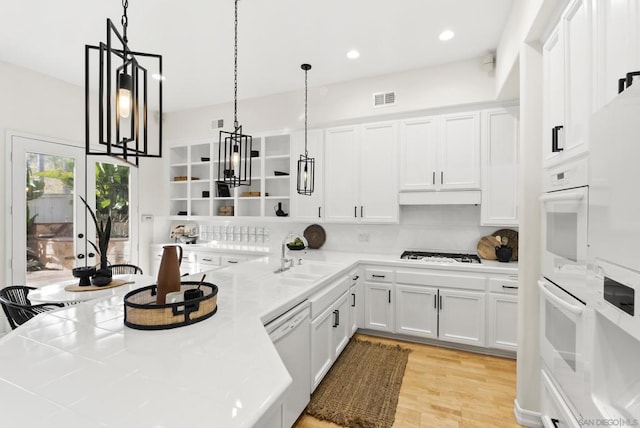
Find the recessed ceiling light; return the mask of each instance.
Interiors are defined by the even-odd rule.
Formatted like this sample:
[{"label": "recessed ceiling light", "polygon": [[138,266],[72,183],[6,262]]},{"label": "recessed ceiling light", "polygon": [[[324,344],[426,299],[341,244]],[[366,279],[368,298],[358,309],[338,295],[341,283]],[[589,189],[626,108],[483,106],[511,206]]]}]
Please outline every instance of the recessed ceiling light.
[{"label": "recessed ceiling light", "polygon": [[165,76],[161,75],[157,73],[153,73],[155,74],[152,74],[152,78],[156,80],[165,80]]},{"label": "recessed ceiling light", "polygon": [[441,32],[439,36],[439,40],[443,41],[447,41],[453,38],[455,34],[454,33],[453,31],[449,30],[445,30]]},{"label": "recessed ceiling light", "polygon": [[360,55],[360,54],[357,50],[353,49],[347,53],[347,58],[352,59],[357,59]]}]

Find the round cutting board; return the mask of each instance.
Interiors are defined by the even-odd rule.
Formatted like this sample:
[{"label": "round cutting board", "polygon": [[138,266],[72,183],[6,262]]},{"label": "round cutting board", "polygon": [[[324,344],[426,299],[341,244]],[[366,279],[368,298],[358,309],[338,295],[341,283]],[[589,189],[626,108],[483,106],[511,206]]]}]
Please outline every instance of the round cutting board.
[{"label": "round cutting board", "polygon": [[496,260],[495,247],[500,245],[497,239],[492,235],[481,238],[477,245],[477,252],[479,257],[486,260]]},{"label": "round cutting board", "polygon": [[326,233],[322,226],[315,224],[309,226],[304,230],[303,235],[308,242],[308,247],[311,249],[318,249],[325,243],[326,237]]}]

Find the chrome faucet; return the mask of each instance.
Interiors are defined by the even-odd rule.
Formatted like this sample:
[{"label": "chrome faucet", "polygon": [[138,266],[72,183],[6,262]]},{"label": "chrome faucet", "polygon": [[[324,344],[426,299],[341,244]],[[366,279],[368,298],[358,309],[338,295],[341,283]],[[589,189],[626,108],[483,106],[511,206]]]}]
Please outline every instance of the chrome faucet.
[{"label": "chrome faucet", "polygon": [[281,245],[281,253],[280,268],[274,272],[279,273],[285,271],[294,266],[294,257],[288,258],[286,256],[287,244],[298,237],[304,244],[306,248],[308,246],[308,242],[305,237],[297,233],[292,232],[287,235],[283,238]]}]

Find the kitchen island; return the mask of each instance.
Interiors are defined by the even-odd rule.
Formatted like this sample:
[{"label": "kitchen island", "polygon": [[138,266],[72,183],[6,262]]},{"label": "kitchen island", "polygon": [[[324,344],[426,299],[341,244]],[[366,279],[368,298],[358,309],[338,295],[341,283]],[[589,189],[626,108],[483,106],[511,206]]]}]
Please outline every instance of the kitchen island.
[{"label": "kitchen island", "polygon": [[[124,326],[122,294],[84,303],[47,313],[34,319],[0,339],[0,389],[3,399],[3,423],[13,426],[28,420],[31,426],[64,427],[185,427],[249,427],[258,424],[278,402],[291,380],[263,326],[316,293],[333,280],[346,274],[360,262],[371,264],[379,263],[416,267],[415,263],[399,261],[396,256],[312,251],[298,254],[306,261],[284,273],[274,274],[281,258],[270,256],[208,272],[207,281],[218,285],[218,312],[212,317],[199,323],[171,330],[151,331],[134,330]],[[460,269],[481,272],[516,273],[516,264],[489,264],[476,266],[461,266]],[[310,259],[323,266],[323,274],[312,280],[299,273],[312,263]],[[199,281],[201,274],[186,279]],[[447,267],[429,266],[433,270]]]}]

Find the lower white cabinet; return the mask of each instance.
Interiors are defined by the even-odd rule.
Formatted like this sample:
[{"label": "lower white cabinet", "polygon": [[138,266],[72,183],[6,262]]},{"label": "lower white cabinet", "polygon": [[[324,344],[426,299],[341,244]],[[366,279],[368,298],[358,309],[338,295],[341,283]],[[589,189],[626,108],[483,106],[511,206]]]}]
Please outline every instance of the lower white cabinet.
[{"label": "lower white cabinet", "polygon": [[453,342],[478,346],[485,346],[485,293],[465,290],[459,290],[441,289],[439,292],[439,318],[438,337],[439,339]]},{"label": "lower white cabinet", "polygon": [[489,282],[487,328],[487,347],[512,351],[517,351],[517,318],[518,296],[517,298],[518,287],[517,276],[493,276],[489,278]]},{"label": "lower white cabinet", "polygon": [[365,295],[364,326],[367,329],[391,332],[395,329],[393,321],[395,300],[392,296],[393,293],[394,271],[389,269],[366,268],[364,288]]},{"label": "lower white cabinet", "polygon": [[310,297],[312,319],[311,324],[311,393],[317,387],[342,351],[346,346],[351,335],[350,304],[350,283],[347,276],[326,287],[320,294]]},{"label": "lower white cabinet", "polygon": [[263,415],[255,426],[263,428],[290,428],[284,426],[283,411],[283,403],[280,401],[278,401]]},{"label": "lower white cabinet", "polygon": [[397,306],[395,320],[396,328],[396,332],[419,337],[436,338],[438,334],[438,290],[430,287],[400,284],[396,284],[395,290]]},{"label": "lower white cabinet", "polygon": [[355,272],[350,273],[351,281],[351,285],[349,289],[349,320],[350,326],[349,337],[353,336],[357,330],[359,326],[363,324],[361,320],[363,313],[363,294],[361,291],[358,280],[360,276]]}]

